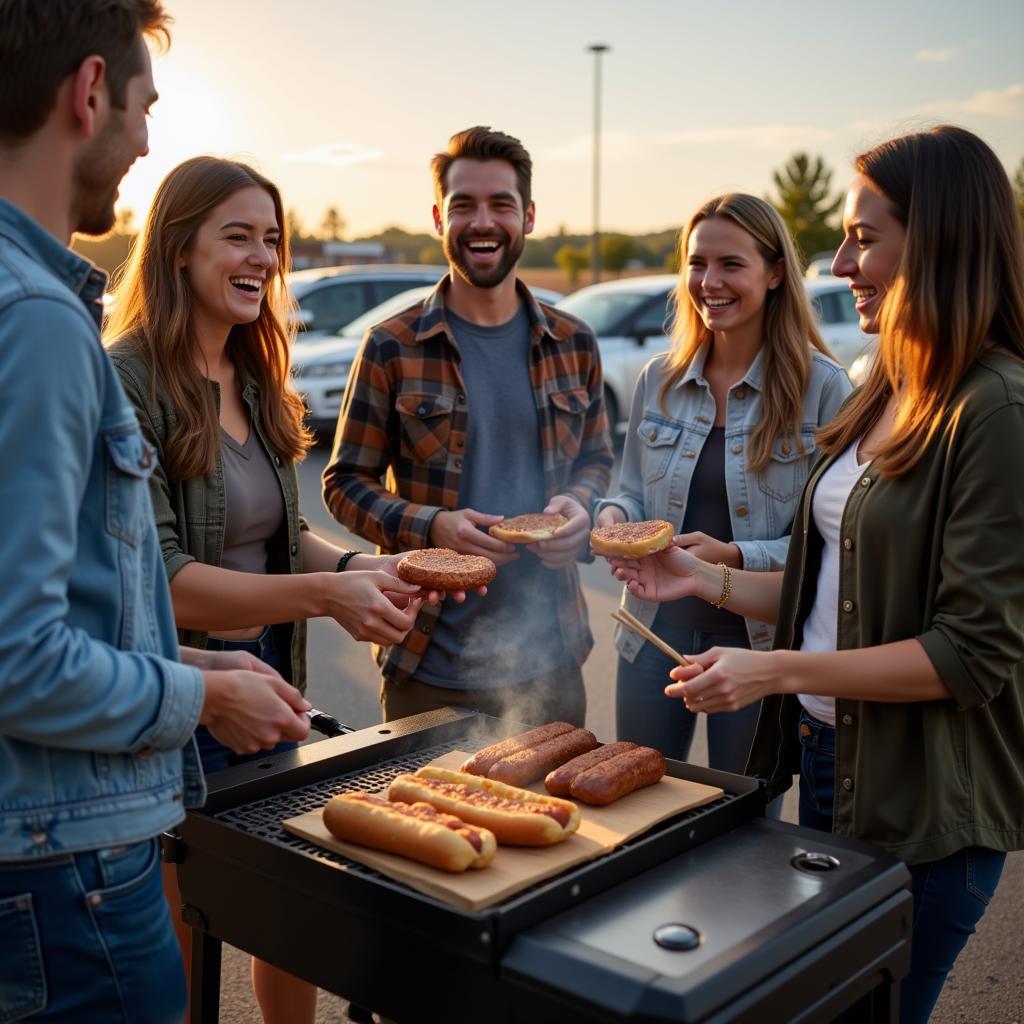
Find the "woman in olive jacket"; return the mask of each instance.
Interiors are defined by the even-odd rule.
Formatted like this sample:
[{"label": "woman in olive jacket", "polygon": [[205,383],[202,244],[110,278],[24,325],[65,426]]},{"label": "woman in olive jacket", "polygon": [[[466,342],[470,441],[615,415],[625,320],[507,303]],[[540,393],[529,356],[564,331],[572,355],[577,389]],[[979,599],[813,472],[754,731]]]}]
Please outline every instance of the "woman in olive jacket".
[{"label": "woman in olive jacket", "polygon": [[1007,851],[1024,849],[1024,507],[1024,246],[1011,186],[997,157],[979,138],[959,128],[943,127],[885,142],[859,157],[844,213],[844,239],[832,269],[850,280],[864,330],[879,334],[878,356],[868,379],[817,439],[824,455],[811,474],[798,508],[785,573],[750,573],[702,563],[681,549],[615,567],[634,595],[654,601],[694,595],[777,626],[773,652],[713,649],[670,674],[677,681],[665,689],[695,711],[732,711],[764,698],[748,771],[767,780],[770,797],[782,792],[800,772],[800,823],[875,842],[904,859],[913,878],[914,922],[911,970],[901,990],[901,1021],[926,1022],[948,973],[995,891]]}]

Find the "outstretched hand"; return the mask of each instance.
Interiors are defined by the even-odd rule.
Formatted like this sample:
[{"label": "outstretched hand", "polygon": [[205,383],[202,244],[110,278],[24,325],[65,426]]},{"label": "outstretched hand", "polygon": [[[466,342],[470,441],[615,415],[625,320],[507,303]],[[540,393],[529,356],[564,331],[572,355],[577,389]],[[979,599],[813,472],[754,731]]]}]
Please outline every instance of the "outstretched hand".
[{"label": "outstretched hand", "polygon": [[543,510],[544,514],[560,514],[566,517],[568,521],[560,527],[550,539],[537,542],[527,545],[527,549],[537,556],[545,568],[556,570],[574,562],[585,548],[589,537],[590,525],[590,518],[585,508],[574,497],[559,494],[554,496]]},{"label": "outstretched hand", "polygon": [[644,601],[668,601],[690,596],[701,596],[698,575],[702,566],[706,564],[687,550],[671,545],[666,549],[640,559],[625,559],[612,557],[608,559],[615,578],[625,583],[630,593]]},{"label": "outstretched hand", "polygon": [[404,582],[388,572],[359,570],[328,574],[327,614],[334,618],[354,639],[386,645],[400,643],[412,628],[424,600],[419,586]]}]

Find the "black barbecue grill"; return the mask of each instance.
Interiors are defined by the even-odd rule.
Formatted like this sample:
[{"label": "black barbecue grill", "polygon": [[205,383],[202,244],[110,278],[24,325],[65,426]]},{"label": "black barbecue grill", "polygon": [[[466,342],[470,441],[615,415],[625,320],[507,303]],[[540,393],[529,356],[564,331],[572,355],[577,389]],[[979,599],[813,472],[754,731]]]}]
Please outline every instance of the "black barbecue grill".
[{"label": "black barbecue grill", "polygon": [[178,864],[184,918],[193,928],[192,1019],[198,1023],[218,1020],[220,947],[223,940],[403,1024],[418,1022],[618,1022],[826,1021],[851,1005],[856,1020],[895,1021],[897,984],[909,967],[910,898],[905,867],[876,848],[763,819],[764,798],[755,780],[670,761],[669,774],[725,789],[724,798],[663,822],[611,852],[475,913],[458,909],[283,830],[281,820],[319,807],[344,789],[384,789],[397,774],[415,770],[452,749],[473,750],[523,728],[512,723],[449,708],[348,734],[214,775],[207,807],[190,813],[165,855]]}]

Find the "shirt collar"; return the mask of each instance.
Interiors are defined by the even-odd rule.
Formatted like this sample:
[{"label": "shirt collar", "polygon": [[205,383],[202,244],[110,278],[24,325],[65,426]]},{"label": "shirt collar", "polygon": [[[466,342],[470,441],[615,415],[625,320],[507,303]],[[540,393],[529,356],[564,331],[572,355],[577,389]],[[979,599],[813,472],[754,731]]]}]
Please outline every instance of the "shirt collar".
[{"label": "shirt collar", "polygon": [[[680,381],[680,385],[695,382],[705,383],[704,378],[704,368],[710,346],[710,342],[705,342],[700,347],[687,368],[686,372]],[[763,380],[764,346],[762,345],[741,381],[759,392],[763,390]]]},{"label": "shirt collar", "polygon": [[102,296],[106,287],[107,275],[63,244],[34,220],[13,204],[0,197],[0,231],[37,263],[46,269],[81,299],[99,327],[102,317]]},{"label": "shirt collar", "polygon": [[[536,342],[547,335],[557,341],[564,341],[571,338],[576,328],[575,323],[549,307],[542,307],[522,281],[516,278],[516,289],[527,312],[532,340]],[[454,340],[446,315],[446,296],[451,283],[450,273],[443,277],[424,302],[415,339],[417,344],[440,332],[445,333],[449,340]]]}]

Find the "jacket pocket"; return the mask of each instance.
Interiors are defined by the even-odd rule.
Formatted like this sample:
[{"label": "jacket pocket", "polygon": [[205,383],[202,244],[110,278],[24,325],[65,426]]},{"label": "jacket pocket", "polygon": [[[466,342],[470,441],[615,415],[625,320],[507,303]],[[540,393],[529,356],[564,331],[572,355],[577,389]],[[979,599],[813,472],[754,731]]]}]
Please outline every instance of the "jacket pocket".
[{"label": "jacket pocket", "polygon": [[406,457],[420,463],[443,465],[446,461],[451,429],[451,417],[454,403],[451,398],[427,393],[413,392],[402,392],[396,398],[396,409],[399,415],[402,448]]},{"label": "jacket pocket", "polygon": [[791,438],[778,438],[773,447],[770,462],[758,475],[758,483],[762,492],[776,501],[786,503],[793,502],[804,487],[816,447],[813,432],[805,432],[801,434],[803,452]]},{"label": "jacket pocket", "polygon": [[589,406],[589,395],[586,388],[578,387],[550,393],[549,397],[552,408],[557,453],[566,461],[575,461],[581,448],[585,414]]},{"label": "jacket pocket", "polygon": [[31,893],[24,893],[0,901],[0,1024],[10,1024],[40,1012],[46,1007],[47,996],[39,936]]},{"label": "jacket pocket", "polygon": [[671,424],[645,417],[637,427],[637,435],[641,445],[641,470],[644,483],[650,484],[663,477],[670,463],[682,430],[681,425]]},{"label": "jacket pocket", "polygon": [[145,440],[136,422],[103,431],[103,438],[107,456],[106,469],[106,526],[110,534],[135,548],[140,545],[153,519],[149,498],[147,481],[155,466],[155,453]]}]

